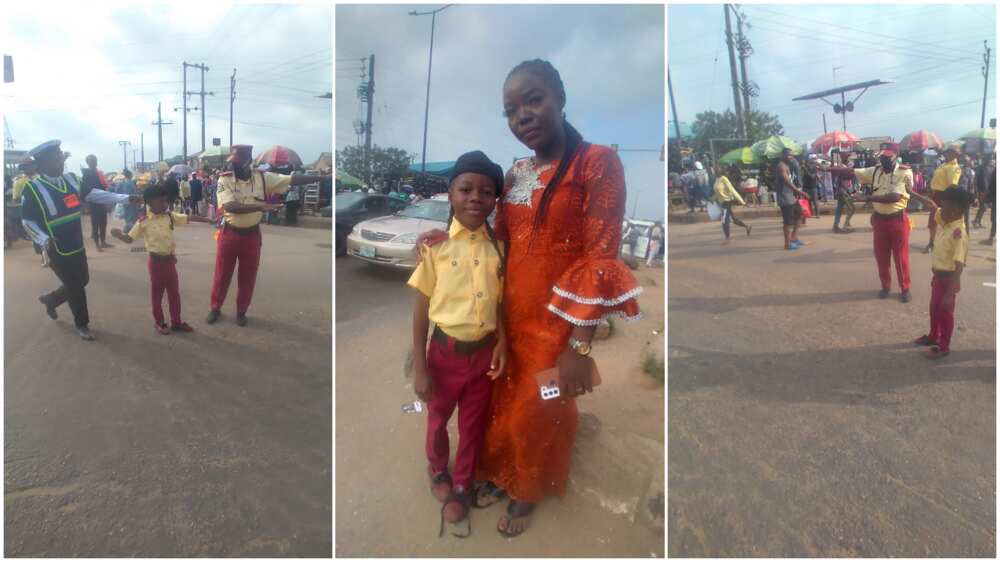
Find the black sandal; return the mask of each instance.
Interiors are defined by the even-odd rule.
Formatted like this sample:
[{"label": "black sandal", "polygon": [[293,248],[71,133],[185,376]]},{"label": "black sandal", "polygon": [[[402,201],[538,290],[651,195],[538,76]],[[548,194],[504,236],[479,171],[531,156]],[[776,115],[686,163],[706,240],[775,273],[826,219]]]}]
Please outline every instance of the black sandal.
[{"label": "black sandal", "polygon": [[532,514],[536,504],[525,502],[519,502],[512,499],[507,506],[506,514],[508,525],[508,530],[504,530],[500,529],[498,524],[497,530],[501,535],[507,538],[513,538],[518,536],[524,532],[527,528],[517,533],[510,533],[509,526],[513,519],[526,517]]},{"label": "black sandal", "polygon": [[[472,506],[480,510],[486,508],[504,499],[507,495],[506,491],[500,488],[490,481],[485,481],[475,488],[475,498]],[[480,497],[484,491],[486,492],[485,496],[493,499],[485,503],[480,503]]]},{"label": "black sandal", "polygon": [[441,509],[440,515],[439,538],[443,537],[445,525],[445,519],[444,514],[445,510],[450,503],[459,503],[463,508],[465,512],[465,517],[461,520],[454,523],[460,523],[463,519],[467,522],[465,534],[459,534],[452,532],[452,536],[459,538],[468,538],[472,531],[471,526],[470,507],[473,502],[469,493],[460,493],[452,492],[444,502]]}]

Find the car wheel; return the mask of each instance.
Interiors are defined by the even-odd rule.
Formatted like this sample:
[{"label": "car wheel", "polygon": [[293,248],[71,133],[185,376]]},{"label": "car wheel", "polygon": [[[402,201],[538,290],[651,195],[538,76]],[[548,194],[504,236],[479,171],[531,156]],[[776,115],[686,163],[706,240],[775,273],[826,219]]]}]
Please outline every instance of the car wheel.
[{"label": "car wheel", "polygon": [[335,244],[335,255],[338,257],[343,256],[347,254],[347,246],[346,235],[342,233],[337,233]]}]

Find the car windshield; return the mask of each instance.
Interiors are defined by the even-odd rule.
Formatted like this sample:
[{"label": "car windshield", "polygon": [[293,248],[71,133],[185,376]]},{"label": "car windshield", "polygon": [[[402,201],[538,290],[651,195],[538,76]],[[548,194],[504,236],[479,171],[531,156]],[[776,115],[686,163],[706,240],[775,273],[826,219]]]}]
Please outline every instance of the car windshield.
[{"label": "car windshield", "polygon": [[425,220],[430,220],[442,222],[447,222],[449,212],[450,204],[446,201],[425,200],[416,203],[399,212],[399,216]]},{"label": "car windshield", "polygon": [[336,195],[335,200],[336,200],[335,205],[336,210],[340,211],[345,210],[365,198],[365,194],[359,193],[346,193],[342,194]]}]

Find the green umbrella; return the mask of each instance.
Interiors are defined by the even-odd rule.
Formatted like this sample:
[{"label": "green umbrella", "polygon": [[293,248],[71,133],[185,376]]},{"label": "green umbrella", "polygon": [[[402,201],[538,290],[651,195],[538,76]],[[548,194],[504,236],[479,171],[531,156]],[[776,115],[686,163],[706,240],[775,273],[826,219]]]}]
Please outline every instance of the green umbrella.
[{"label": "green umbrella", "polygon": [[336,181],[346,186],[363,186],[362,181],[344,172],[337,170],[336,173]]},{"label": "green umbrella", "polygon": [[736,164],[746,164],[748,165],[761,163],[761,158],[757,156],[750,147],[743,147],[728,152],[719,159],[719,164],[729,166]]},{"label": "green umbrella", "polygon": [[960,139],[965,140],[981,139],[996,140],[996,131],[991,128],[981,128],[969,132],[961,136]]},{"label": "green umbrella", "polygon": [[753,144],[750,149],[759,157],[774,158],[778,158],[783,149],[787,148],[791,149],[793,154],[798,155],[802,153],[802,147],[796,142],[788,137],[776,135]]}]

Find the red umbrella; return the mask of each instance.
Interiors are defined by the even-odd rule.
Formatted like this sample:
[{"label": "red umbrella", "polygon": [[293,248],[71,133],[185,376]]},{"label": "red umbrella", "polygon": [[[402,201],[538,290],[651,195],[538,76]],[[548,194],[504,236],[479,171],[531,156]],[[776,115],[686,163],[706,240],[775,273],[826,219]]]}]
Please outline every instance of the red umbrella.
[{"label": "red umbrella", "polygon": [[301,158],[291,149],[279,145],[275,145],[258,156],[255,162],[258,166],[266,163],[273,168],[274,167],[289,165],[295,168],[299,168],[303,165]]},{"label": "red umbrella", "polygon": [[944,145],[939,136],[932,132],[923,130],[919,130],[903,137],[899,144],[901,151],[920,152],[930,149],[941,149]]},{"label": "red umbrella", "polygon": [[858,142],[859,138],[851,133],[844,131],[833,131],[817,138],[812,145],[812,149],[814,153],[827,153],[832,147],[845,148],[853,147],[853,145]]}]

